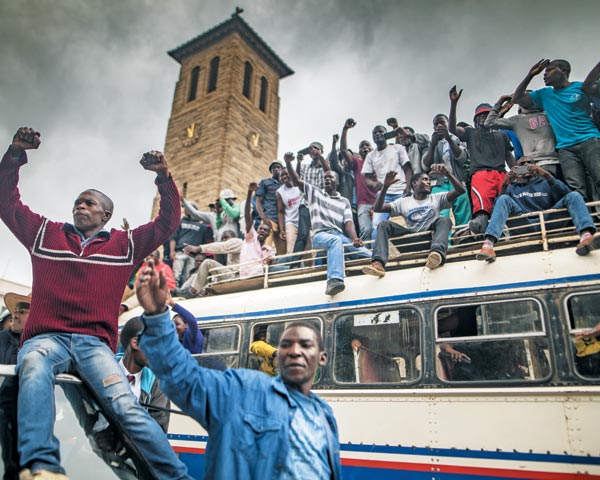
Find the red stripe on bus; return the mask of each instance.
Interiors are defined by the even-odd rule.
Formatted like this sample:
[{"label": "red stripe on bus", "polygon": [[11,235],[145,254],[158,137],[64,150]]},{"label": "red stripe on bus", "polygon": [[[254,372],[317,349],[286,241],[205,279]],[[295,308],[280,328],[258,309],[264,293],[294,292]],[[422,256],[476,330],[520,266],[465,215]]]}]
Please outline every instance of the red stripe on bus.
[{"label": "red stripe on bus", "polygon": [[175,452],[182,453],[205,454],[205,448],[186,447],[180,446],[174,446],[173,449]]},{"label": "red stripe on bus", "polygon": [[589,480],[594,479],[600,480],[600,475],[590,475],[582,473],[569,473],[549,472],[514,470],[495,468],[472,467],[431,464],[369,460],[346,458],[341,458],[342,465],[378,469],[430,472],[433,474],[442,474],[440,473],[470,475],[491,476],[501,478],[512,478],[538,480],[559,480],[584,478]]}]

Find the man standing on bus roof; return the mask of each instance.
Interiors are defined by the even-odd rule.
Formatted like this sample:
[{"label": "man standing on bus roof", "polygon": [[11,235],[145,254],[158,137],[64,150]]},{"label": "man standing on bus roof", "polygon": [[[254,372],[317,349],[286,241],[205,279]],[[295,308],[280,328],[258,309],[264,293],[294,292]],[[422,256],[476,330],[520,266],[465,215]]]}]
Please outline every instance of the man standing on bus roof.
[{"label": "man standing on bus roof", "polygon": [[[32,211],[22,203],[18,187],[19,170],[28,160],[26,150],[37,149],[41,142],[40,133],[24,126],[18,130],[0,164],[0,217],[17,238],[30,252],[33,271],[33,284],[31,310],[21,338],[22,346],[18,356],[17,370],[19,375],[18,410],[19,450],[21,465],[20,479],[67,479],[60,461],[59,441],[53,434],[55,402],[54,391],[55,375],[59,373],[76,373],[96,396],[98,402],[110,417],[116,419],[158,477],[174,479],[189,478],[185,465],[178,460],[161,428],[138,403],[114,355],[117,343],[119,305],[127,282],[136,265],[168,239],[179,223],[179,195],[163,154],[155,151],[146,153],[140,162],[144,169],[156,173],[156,183],[161,197],[159,214],[155,220],[132,230],[103,229],[113,213],[113,203],[105,194],[93,189],[84,190],[73,203],[73,223],[54,222]],[[49,413],[42,416],[36,412],[36,407],[42,405]]]},{"label": "man standing on bus roof", "polygon": [[164,278],[151,265],[142,272],[137,288],[138,299],[145,312],[142,318],[144,325],[140,341],[154,371],[161,381],[161,386],[170,399],[205,428],[209,434],[206,452],[205,478],[228,480],[242,480],[288,478],[313,478],[337,480],[341,478],[341,468],[337,425],[331,409],[324,401],[310,391],[318,367],[328,363],[321,333],[308,323],[296,321],[287,326],[280,338],[277,354],[281,376],[271,377],[260,372],[246,369],[211,370],[200,366],[196,361],[177,341],[166,303],[168,292]]},{"label": "man standing on bus roof", "polygon": [[288,152],[284,156],[288,172],[293,182],[303,193],[309,208],[313,233],[312,242],[314,248],[327,250],[327,285],[325,294],[333,296],[345,290],[344,277],[344,250],[348,251],[354,258],[369,258],[370,254],[356,234],[350,202],[337,191],[338,176],[335,171],[330,170],[325,173],[324,180],[324,189],[322,190],[299,178],[297,174],[293,169],[291,163],[294,158],[294,153]]}]

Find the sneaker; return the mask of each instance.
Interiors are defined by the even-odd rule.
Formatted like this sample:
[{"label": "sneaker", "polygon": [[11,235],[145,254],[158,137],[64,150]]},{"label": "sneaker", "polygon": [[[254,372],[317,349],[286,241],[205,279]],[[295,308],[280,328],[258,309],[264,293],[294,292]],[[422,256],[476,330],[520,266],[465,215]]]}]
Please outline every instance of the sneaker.
[{"label": "sneaker", "polygon": [[480,251],[476,256],[476,259],[480,261],[485,261],[489,263],[495,261],[496,257],[493,247],[487,246],[484,245]]},{"label": "sneaker", "polygon": [[362,268],[362,272],[365,274],[372,275],[379,277],[383,277],[385,274],[385,269],[383,265],[378,261],[374,261],[370,263],[372,264],[366,266]]},{"label": "sneaker", "polygon": [[343,280],[339,279],[332,279],[327,281],[327,287],[325,293],[327,295],[333,296],[341,292],[345,289],[345,285]]},{"label": "sneaker", "polygon": [[442,263],[443,259],[442,255],[439,252],[433,251],[429,253],[425,266],[426,267],[432,270],[438,268]]},{"label": "sneaker", "polygon": [[600,248],[600,236],[590,235],[583,240],[577,245],[576,249],[576,253],[581,256],[587,255],[590,251],[595,250]]},{"label": "sneaker", "polygon": [[34,473],[31,472],[30,469],[23,469],[19,474],[19,480],[68,480],[67,476],[61,473],[53,472],[46,470],[39,470]]}]

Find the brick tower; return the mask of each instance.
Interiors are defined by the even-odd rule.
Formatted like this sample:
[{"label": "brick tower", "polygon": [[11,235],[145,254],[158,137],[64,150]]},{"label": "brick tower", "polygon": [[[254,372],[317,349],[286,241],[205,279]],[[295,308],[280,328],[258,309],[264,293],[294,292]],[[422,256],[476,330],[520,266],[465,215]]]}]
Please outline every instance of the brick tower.
[{"label": "brick tower", "polygon": [[[231,18],[184,44],[168,52],[181,66],[179,78],[176,85],[165,145],[165,151],[172,174],[180,190],[188,199],[197,201],[202,210],[206,210],[223,188],[231,188],[240,201],[244,197],[248,182],[268,176],[268,165],[277,157],[279,102],[278,90],[279,79],[294,73],[240,16],[242,10],[238,8]],[[155,199],[153,217],[157,212],[157,203]]]}]

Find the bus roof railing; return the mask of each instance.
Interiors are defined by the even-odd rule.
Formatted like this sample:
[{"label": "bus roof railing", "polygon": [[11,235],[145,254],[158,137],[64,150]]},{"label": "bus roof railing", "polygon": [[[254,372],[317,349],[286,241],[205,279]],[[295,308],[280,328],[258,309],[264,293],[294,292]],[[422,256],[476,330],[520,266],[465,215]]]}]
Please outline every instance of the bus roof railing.
[{"label": "bus roof railing", "polygon": [[[265,288],[289,284],[309,282],[326,279],[325,250],[312,249],[302,252],[275,256],[273,264],[265,266],[265,275],[241,279],[237,275],[240,266],[227,266],[210,269],[212,281],[207,287],[208,293],[213,295]],[[580,240],[566,209],[553,209],[543,211],[533,212],[509,218],[502,237],[494,246],[495,251],[502,255],[506,255],[571,247]],[[424,266],[430,249],[431,241],[431,231],[412,233],[390,239],[390,254],[386,267],[386,271]],[[451,262],[473,260],[481,248],[483,236],[470,234],[455,236],[462,227],[453,227],[450,240],[446,261]],[[370,259],[349,259],[350,254],[344,252],[346,273],[350,276],[361,274],[362,267],[369,263]],[[596,228],[600,230],[600,201],[587,203]],[[402,225],[402,218],[391,219]],[[373,241],[367,241],[365,245],[370,246]],[[237,274],[231,279],[232,272]],[[242,265],[248,265],[255,262],[250,262]]]}]

